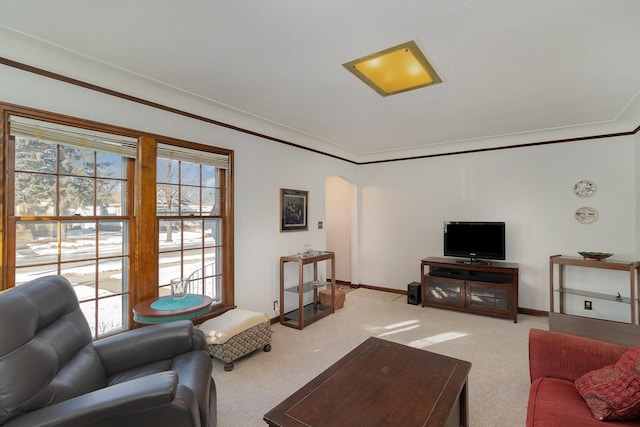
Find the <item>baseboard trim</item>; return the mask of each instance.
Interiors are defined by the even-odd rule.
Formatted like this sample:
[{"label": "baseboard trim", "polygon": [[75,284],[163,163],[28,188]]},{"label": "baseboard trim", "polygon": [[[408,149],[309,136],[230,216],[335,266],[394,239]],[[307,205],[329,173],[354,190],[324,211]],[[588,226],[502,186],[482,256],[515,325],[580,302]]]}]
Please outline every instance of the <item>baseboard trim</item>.
[{"label": "baseboard trim", "polygon": [[[409,291],[405,290],[364,284],[354,284],[350,282],[346,281],[336,280],[335,283],[340,286],[347,286],[353,288],[351,289],[363,288],[380,291],[394,293],[403,295],[407,295]],[[521,314],[539,317],[549,317],[549,312],[542,310],[537,310],[526,308],[518,307],[517,312]],[[279,316],[270,319],[272,325],[279,322]]]},{"label": "baseboard trim", "polygon": [[[377,286],[362,284],[358,284],[360,285],[355,286],[355,288],[363,288],[380,291],[394,293],[405,295],[407,295],[407,291],[398,289],[388,288]],[[353,284],[352,287],[354,287]]]},{"label": "baseboard trim", "polygon": [[526,308],[518,307],[518,313],[521,314],[529,315],[539,317],[548,317],[549,313],[546,311],[541,310],[537,310]]},{"label": "baseboard trim", "polygon": [[[336,280],[335,279],[335,284],[339,286],[344,286],[353,288],[357,288],[357,285],[355,285],[348,281]],[[331,282],[330,278],[326,281]]]},{"label": "baseboard trim", "polygon": [[[405,290],[388,288],[377,286],[363,284],[357,285],[350,284],[352,288],[360,288],[360,287],[369,289],[401,294],[406,295],[409,293]],[[518,307],[517,312],[521,314],[539,317],[548,317],[549,315],[548,311],[531,309],[528,308]]]}]

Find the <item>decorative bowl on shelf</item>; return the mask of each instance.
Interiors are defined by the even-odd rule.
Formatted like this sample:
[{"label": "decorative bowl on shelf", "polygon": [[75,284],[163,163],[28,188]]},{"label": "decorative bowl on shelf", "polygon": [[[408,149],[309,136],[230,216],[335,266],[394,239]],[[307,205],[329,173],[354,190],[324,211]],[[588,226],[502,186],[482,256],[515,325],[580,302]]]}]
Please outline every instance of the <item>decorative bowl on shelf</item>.
[{"label": "decorative bowl on shelf", "polygon": [[613,255],[612,253],[594,252],[581,251],[577,252],[586,260],[586,259],[597,260],[599,261],[604,260],[609,257]]}]

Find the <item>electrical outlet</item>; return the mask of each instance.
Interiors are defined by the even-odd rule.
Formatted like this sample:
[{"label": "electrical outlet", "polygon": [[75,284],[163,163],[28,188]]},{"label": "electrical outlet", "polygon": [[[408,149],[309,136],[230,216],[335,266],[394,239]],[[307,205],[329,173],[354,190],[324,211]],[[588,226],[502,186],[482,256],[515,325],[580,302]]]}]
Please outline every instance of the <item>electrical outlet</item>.
[{"label": "electrical outlet", "polygon": [[592,301],[588,300],[585,300],[584,303],[584,309],[587,310],[592,310]]},{"label": "electrical outlet", "polygon": [[278,310],[279,312],[279,303],[276,299],[274,302],[273,300],[273,310],[277,312]]}]

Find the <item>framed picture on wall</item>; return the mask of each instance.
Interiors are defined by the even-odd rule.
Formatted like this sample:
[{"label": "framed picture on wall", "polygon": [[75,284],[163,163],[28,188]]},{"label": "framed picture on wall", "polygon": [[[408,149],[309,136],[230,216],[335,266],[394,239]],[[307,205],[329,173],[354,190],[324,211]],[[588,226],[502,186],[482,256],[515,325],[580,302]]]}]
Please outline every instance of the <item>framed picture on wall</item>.
[{"label": "framed picture on wall", "polygon": [[280,189],[280,207],[281,225],[280,230],[281,232],[292,231],[304,231],[308,230],[308,191],[285,189]]}]

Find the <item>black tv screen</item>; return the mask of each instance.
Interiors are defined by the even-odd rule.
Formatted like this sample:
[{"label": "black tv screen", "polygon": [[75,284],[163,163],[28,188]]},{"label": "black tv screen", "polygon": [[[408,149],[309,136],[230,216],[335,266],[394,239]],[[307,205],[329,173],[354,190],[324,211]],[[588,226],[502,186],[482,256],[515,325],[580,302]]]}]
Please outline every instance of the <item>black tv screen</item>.
[{"label": "black tv screen", "polygon": [[463,257],[469,258],[471,262],[481,259],[506,260],[505,239],[505,222],[446,221],[444,224],[444,256]]}]

